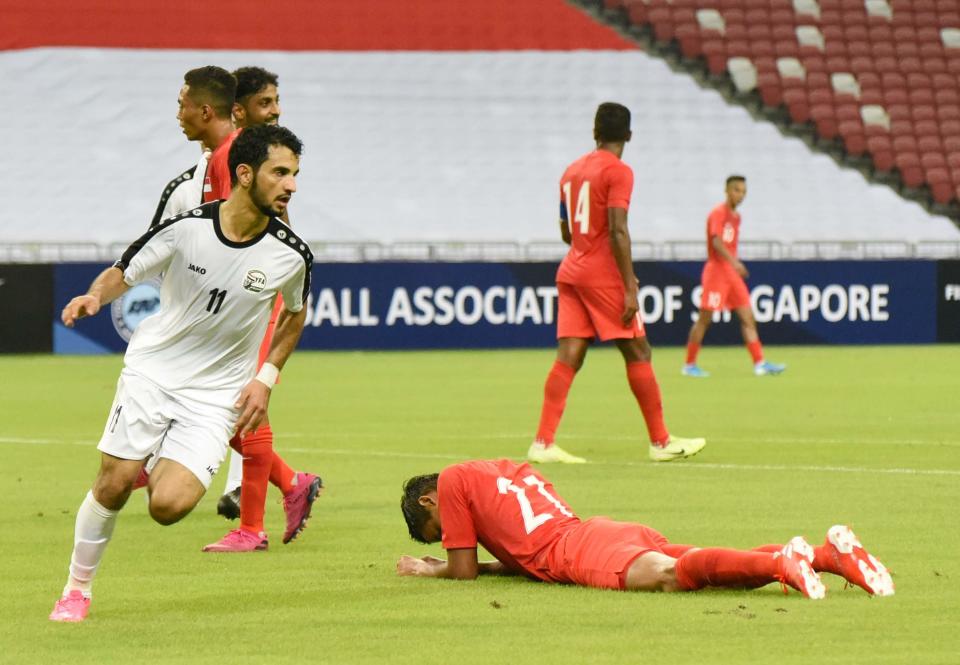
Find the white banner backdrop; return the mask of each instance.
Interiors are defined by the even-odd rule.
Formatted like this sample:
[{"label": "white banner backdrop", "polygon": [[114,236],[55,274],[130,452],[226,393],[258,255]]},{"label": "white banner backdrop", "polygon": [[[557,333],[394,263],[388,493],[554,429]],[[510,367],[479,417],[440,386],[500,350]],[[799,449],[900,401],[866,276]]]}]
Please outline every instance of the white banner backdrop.
[{"label": "white banner backdrop", "polygon": [[185,70],[207,64],[264,66],[280,75],[282,121],[306,142],[298,191],[291,206],[292,221],[302,236],[314,241],[556,240],[557,182],[565,165],[592,147],[592,116],[599,101],[618,100],[633,109],[634,138],[623,155],[637,176],[630,222],[635,241],[702,240],[706,213],[721,199],[725,176],[736,171],[747,175],[749,191],[744,207],[743,240],[958,240],[960,231],[945,218],[932,216],[885,187],[869,184],[859,172],[844,168],[764,122],[643,53],[626,51],[515,52],[297,52],[177,51],[58,48],[0,52],[0,76],[8,96],[0,123],[3,175],[0,179],[0,242],[129,242],[147,227],[164,184],[195,162],[198,146],[187,142],[176,123],[177,96]]}]

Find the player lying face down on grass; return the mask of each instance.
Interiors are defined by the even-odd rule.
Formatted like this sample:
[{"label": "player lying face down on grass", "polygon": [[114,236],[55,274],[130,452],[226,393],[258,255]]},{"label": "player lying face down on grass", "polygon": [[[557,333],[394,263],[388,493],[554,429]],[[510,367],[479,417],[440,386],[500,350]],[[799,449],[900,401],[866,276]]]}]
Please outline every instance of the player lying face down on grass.
[{"label": "player lying face down on grass", "polygon": [[[829,528],[824,545],[814,548],[798,535],[785,544],[765,545],[749,551],[673,544],[651,527],[597,517],[582,521],[554,490],[553,485],[528,464],[502,460],[470,461],[449,466],[439,473],[414,477],[406,482],[400,505],[412,539],[422,543],[441,542],[449,558],[401,556],[396,567],[400,576],[420,576],[467,580],[482,574],[521,575],[546,582],[635,591],[690,591],[708,587],[756,588],[776,581],[814,599],[823,598],[826,589],[817,572],[830,572],[877,595],[892,595],[895,588],[886,567],[864,550],[850,528],[840,525]],[[497,559],[489,562],[478,562],[477,545],[481,545]]]},{"label": "player lying face down on grass", "polygon": [[[302,144],[293,133],[283,127],[267,126],[245,130],[231,148],[230,158],[238,181],[227,201],[215,201],[157,224],[129,247],[120,260],[97,277],[86,294],[73,298],[62,311],[62,324],[72,328],[79,319],[92,315],[136,284],[163,272],[160,310],[142,321],[129,342],[116,394],[100,443],[101,465],[92,488],[78,510],[74,546],[67,585],[50,618],[56,621],[82,621],[88,612],[93,577],[112,534],[118,511],[124,506],[143,464],[151,455],[160,458],[149,478],[149,513],[158,524],[173,525],[192,510],[204,494],[225,455],[227,443],[235,430],[243,434],[255,429],[266,414],[272,385],[298,340],[304,326],[312,256],[309,249],[279,218],[295,190]],[[266,363],[257,374],[257,353],[275,300],[281,293],[285,304]]]}]

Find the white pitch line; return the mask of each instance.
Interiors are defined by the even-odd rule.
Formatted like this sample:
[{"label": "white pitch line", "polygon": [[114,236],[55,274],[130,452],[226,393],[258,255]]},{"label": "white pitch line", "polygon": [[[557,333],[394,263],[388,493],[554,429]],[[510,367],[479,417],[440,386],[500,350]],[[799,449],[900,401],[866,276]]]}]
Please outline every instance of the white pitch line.
[{"label": "white pitch line", "polygon": [[[879,468],[803,465],[779,465],[712,463],[693,460],[686,463],[661,464],[624,460],[587,462],[594,465],[656,469],[756,471],[800,471],[820,473],[849,473],[895,475],[934,476],[960,476],[960,469],[950,469]],[[405,459],[446,460],[452,461],[463,460],[463,455],[387,451],[328,448],[297,448],[283,446],[282,452],[302,454]],[[0,443],[32,445],[76,445],[93,446],[96,440],[92,439],[81,441],[0,436]],[[285,433],[282,438],[306,438],[308,435]]]}]

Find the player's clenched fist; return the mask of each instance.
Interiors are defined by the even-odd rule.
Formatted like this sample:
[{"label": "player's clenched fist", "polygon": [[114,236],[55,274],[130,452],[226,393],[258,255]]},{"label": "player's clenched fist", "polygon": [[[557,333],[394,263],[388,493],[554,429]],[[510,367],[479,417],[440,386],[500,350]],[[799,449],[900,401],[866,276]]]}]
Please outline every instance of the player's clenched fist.
[{"label": "player's clenched fist", "polygon": [[73,327],[77,319],[83,318],[97,314],[101,306],[99,298],[91,295],[82,295],[74,298],[66,305],[62,312],[61,317],[63,323],[68,327]]}]

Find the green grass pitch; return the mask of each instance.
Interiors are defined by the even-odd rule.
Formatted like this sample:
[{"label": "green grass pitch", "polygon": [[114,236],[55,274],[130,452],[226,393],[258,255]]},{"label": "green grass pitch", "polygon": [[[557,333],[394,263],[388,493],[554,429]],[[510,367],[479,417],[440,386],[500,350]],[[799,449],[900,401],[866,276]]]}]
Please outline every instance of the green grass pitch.
[{"label": "green grass pitch", "polygon": [[184,522],[164,528],[148,519],[142,494],[135,494],[122,514],[97,579],[90,619],[82,625],[54,625],[46,619],[66,575],[76,511],[99,463],[95,447],[113,394],[121,357],[2,357],[0,392],[0,572],[0,663],[582,663],[838,663],[960,663],[960,350],[957,346],[769,348],[770,359],[789,363],[784,376],[754,378],[744,349],[705,347],[700,362],[714,374],[703,381],[679,376],[682,349],[656,349],[654,359],[672,432],[709,438],[705,452],[686,462],[655,466],[646,460],[645,431],[615,350],[594,348],[574,385],[557,441],[592,464],[580,467],[548,467],[543,470],[580,516],[602,515],[651,524],[674,541],[745,548],[802,534],[818,545],[830,524],[847,522],[894,573],[897,596],[874,599],[826,574],[827,598],[816,603],[772,585],[756,591],[710,591],[692,594],[633,594],[546,585],[509,577],[463,582],[398,578],[393,570],[399,554],[441,554],[441,549],[410,542],[397,505],[402,480],[467,458],[522,457],[535,429],[552,350],[407,353],[296,353],[270,406],[278,448],[295,467],[320,473],[328,488],[315,507],[310,527],[292,545],[281,545],[282,511],[275,489],[268,499],[269,552],[243,555],[202,555],[199,547],[224,535],[229,524],[214,514],[223,478]]}]

